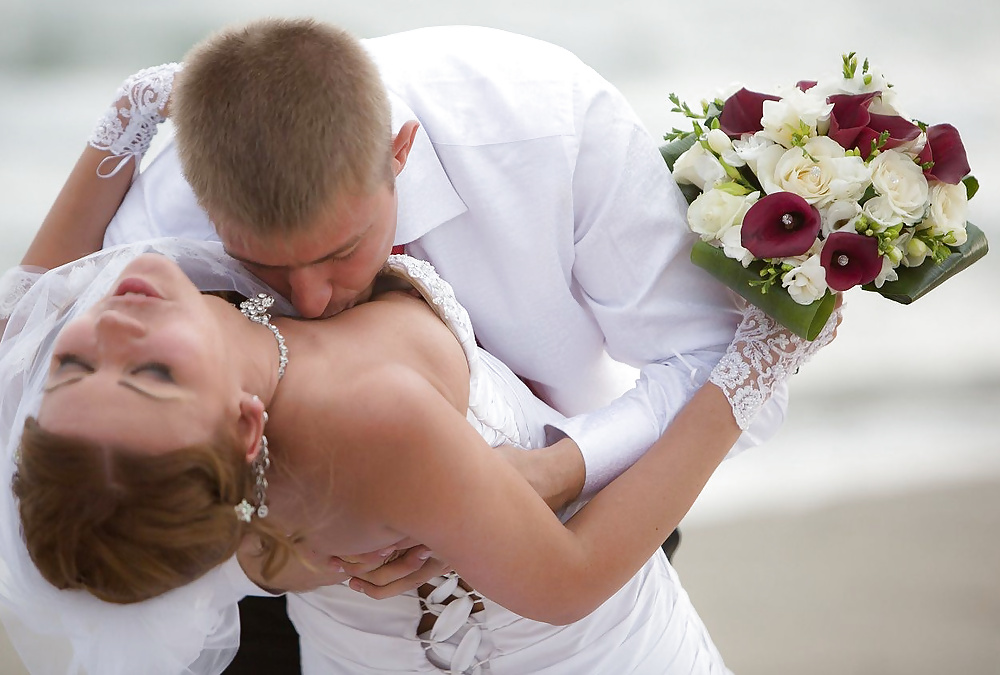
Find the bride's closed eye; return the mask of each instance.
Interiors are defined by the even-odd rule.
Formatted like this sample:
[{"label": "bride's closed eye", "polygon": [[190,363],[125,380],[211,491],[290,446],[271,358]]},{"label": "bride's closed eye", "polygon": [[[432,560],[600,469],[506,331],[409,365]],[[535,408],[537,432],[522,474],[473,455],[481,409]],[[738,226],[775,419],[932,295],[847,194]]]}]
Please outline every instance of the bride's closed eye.
[{"label": "bride's closed eye", "polygon": [[[170,367],[160,362],[147,362],[131,370],[130,374],[134,375],[147,374],[165,382],[174,382],[173,374]],[[81,370],[88,373],[94,372],[94,367],[75,354],[62,354],[55,357],[57,364],[56,372]]]},{"label": "bride's closed eye", "polygon": [[163,381],[172,383],[174,380],[170,367],[162,363],[156,362],[151,362],[142,365],[132,371],[132,374],[137,375],[141,373],[150,374]]},{"label": "bride's closed eye", "polygon": [[77,356],[73,354],[61,354],[54,357],[57,363],[56,371],[75,370],[79,369],[88,372],[93,372],[93,367]]}]

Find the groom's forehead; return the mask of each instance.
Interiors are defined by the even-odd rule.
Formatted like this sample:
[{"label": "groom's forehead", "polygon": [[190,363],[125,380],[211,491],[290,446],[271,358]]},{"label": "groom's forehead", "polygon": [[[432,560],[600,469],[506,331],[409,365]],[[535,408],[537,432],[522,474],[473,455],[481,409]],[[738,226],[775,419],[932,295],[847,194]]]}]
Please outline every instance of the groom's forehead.
[{"label": "groom's forehead", "polygon": [[350,253],[368,233],[370,226],[345,239],[342,232],[305,233],[269,239],[243,240],[230,244],[223,240],[224,247],[228,255],[241,262],[260,268],[289,270],[318,264]]},{"label": "groom's forehead", "polygon": [[236,223],[221,225],[219,221],[213,219],[218,234],[228,254],[235,259],[261,267],[290,268],[303,267],[346,254],[383,221],[394,221],[395,202],[391,190],[386,193],[375,192],[370,194],[344,193],[335,196],[326,208],[307,221],[295,227],[276,227],[274,233],[260,234],[258,229]]}]

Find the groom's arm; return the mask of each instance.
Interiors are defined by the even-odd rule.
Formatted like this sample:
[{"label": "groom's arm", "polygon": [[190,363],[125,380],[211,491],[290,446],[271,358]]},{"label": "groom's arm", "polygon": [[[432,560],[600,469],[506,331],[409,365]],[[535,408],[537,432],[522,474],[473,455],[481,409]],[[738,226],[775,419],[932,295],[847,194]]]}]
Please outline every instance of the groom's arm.
[{"label": "groom's arm", "polygon": [[[559,463],[540,463],[539,488],[553,493],[571,487],[577,474],[575,461],[582,461],[587,469],[581,496],[589,498],[635,462],[664,433],[673,418],[705,380],[730,343],[740,318],[733,294],[689,261],[694,238],[686,224],[687,204],[673,180],[655,144],[621,94],[599,76],[583,73],[577,86],[576,123],[578,148],[573,171],[574,257],[570,289],[597,321],[605,338],[605,350],[616,360],[641,368],[635,387],[603,408],[573,417],[558,425],[560,432],[574,441],[581,453],[566,472]],[[738,441],[736,451],[758,444],[775,433],[784,417],[786,392],[783,388],[769,401],[753,425]]]}]

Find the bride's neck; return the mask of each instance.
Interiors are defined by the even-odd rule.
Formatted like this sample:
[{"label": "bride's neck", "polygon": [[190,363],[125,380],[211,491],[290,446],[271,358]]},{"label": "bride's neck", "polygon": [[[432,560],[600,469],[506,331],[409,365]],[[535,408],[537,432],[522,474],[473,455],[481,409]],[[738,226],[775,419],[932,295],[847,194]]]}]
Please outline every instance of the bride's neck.
[{"label": "bride's neck", "polygon": [[228,309],[227,314],[227,340],[232,351],[233,358],[237,360],[243,390],[256,394],[268,407],[278,386],[279,350],[276,338],[269,328],[249,320],[235,307],[227,303]]}]

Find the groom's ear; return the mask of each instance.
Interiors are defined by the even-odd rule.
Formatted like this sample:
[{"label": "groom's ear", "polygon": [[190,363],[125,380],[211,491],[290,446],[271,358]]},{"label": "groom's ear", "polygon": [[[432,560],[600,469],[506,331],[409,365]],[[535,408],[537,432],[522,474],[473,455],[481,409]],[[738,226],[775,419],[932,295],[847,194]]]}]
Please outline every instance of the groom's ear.
[{"label": "groom's ear", "polygon": [[419,128],[419,122],[411,120],[404,123],[397,134],[393,139],[392,144],[392,168],[394,176],[398,176],[404,167],[410,151],[412,147],[416,133]]},{"label": "groom's ear", "polygon": [[255,395],[244,392],[241,395],[239,406],[240,412],[237,434],[241,449],[248,463],[254,459],[260,451],[261,439],[264,433],[264,428],[266,421],[266,414],[263,402]]}]

